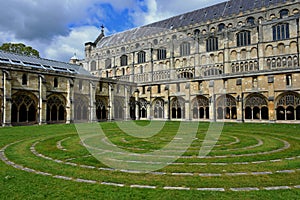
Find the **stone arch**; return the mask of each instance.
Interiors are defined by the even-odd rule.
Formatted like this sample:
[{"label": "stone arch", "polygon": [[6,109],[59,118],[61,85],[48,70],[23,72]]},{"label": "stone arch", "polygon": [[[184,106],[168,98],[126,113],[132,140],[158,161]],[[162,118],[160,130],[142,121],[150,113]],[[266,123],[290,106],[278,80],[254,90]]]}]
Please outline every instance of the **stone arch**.
[{"label": "stone arch", "polygon": [[285,92],[278,96],[277,100],[276,101],[276,114],[277,120],[300,120],[300,96],[298,93],[294,92]]},{"label": "stone arch", "polygon": [[200,95],[194,98],[192,102],[192,107],[193,119],[209,119],[209,99],[204,96]]},{"label": "stone arch", "polygon": [[185,102],[183,98],[181,97],[174,97],[171,102],[171,118],[174,119],[184,119],[185,117]]},{"label": "stone arch", "polygon": [[58,94],[52,94],[47,97],[47,115],[46,119],[47,123],[65,123],[66,119],[66,100],[62,95]]},{"label": "stone arch", "polygon": [[293,41],[292,41],[289,46],[289,53],[291,53],[292,54],[297,53],[297,42]]},{"label": "stone arch", "polygon": [[279,43],[277,47],[278,51],[278,54],[285,54],[285,45],[283,43]]},{"label": "stone arch", "polygon": [[258,120],[268,120],[269,118],[268,102],[267,98],[262,95],[258,93],[256,93],[248,95],[245,101],[245,119]]},{"label": "stone arch", "polygon": [[84,95],[75,94],[74,103],[74,120],[77,121],[88,121],[89,117],[88,115],[89,113],[89,102],[88,98]]},{"label": "stone arch", "polygon": [[246,60],[247,58],[247,53],[246,49],[242,49],[240,53],[240,59],[242,60]]},{"label": "stone arch", "polygon": [[234,49],[232,52],[231,50],[230,59],[232,61],[238,60],[237,59],[237,53]]},{"label": "stone arch", "polygon": [[154,113],[154,118],[157,119],[163,119],[164,117],[164,100],[160,98],[158,98],[153,101]]},{"label": "stone arch", "polygon": [[114,110],[114,119],[119,120],[123,120],[124,118],[124,99],[120,97],[115,97],[114,102],[114,106],[113,104]]},{"label": "stone arch", "polygon": [[224,57],[224,55],[221,51],[218,55],[218,63],[223,63]]},{"label": "stone arch", "polygon": [[256,49],[255,47],[251,49],[251,58],[256,58],[257,56],[257,47]]},{"label": "stone arch", "polygon": [[38,100],[36,96],[33,93],[29,92],[25,92],[21,91],[23,92],[18,92],[13,95],[12,96],[12,102],[11,117],[11,121],[13,125],[16,124],[25,124],[23,125],[29,124],[33,124],[37,122],[37,104]]},{"label": "stone arch", "polygon": [[92,61],[90,65],[91,72],[92,71],[96,71],[96,61]]},{"label": "stone arch", "polygon": [[140,118],[147,118],[147,111],[148,103],[146,99],[142,98],[140,98],[139,101],[139,114]]},{"label": "stone arch", "polygon": [[271,45],[267,45],[265,51],[266,52],[266,56],[273,56],[274,55],[273,52],[273,46]]},{"label": "stone arch", "polygon": [[108,116],[108,106],[107,99],[103,97],[97,96],[96,95],[96,100],[95,104],[96,108],[96,116],[98,121],[102,121],[107,120]]},{"label": "stone arch", "polygon": [[236,99],[232,96],[227,94],[220,96],[217,100],[217,119],[237,119],[237,104]]}]

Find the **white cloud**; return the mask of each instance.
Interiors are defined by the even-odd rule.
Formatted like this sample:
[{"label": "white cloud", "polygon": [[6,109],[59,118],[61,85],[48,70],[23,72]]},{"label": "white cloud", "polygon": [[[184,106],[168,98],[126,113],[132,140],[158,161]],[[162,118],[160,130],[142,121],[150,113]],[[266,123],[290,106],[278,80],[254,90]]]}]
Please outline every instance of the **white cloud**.
[{"label": "white cloud", "polygon": [[84,58],[84,43],[91,41],[94,41],[100,33],[99,29],[93,26],[84,26],[82,27],[73,28],[69,34],[70,35],[64,36],[57,36],[53,39],[51,44],[45,49],[44,53],[43,53],[45,57],[56,60],[62,60],[68,62],[71,57],[72,57],[75,52],[78,58]]}]

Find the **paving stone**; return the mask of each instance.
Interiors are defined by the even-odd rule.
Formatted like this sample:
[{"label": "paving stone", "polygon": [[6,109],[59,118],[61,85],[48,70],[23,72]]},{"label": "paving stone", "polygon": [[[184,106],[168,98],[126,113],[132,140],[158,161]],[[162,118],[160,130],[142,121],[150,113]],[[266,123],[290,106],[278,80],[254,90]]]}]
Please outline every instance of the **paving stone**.
[{"label": "paving stone", "polygon": [[297,171],[293,170],[280,170],[275,172],[279,173],[295,173]]},{"label": "paving stone", "polygon": [[163,187],[163,189],[168,190],[190,190],[190,188],[182,187],[176,187],[167,186]]},{"label": "paving stone", "polygon": [[225,189],[223,188],[197,188],[198,191],[225,191]]},{"label": "paving stone", "polygon": [[231,191],[259,191],[259,188],[253,187],[247,187],[243,188],[230,188]]},{"label": "paving stone", "polygon": [[191,173],[171,173],[172,175],[183,176],[192,176],[195,174]]},{"label": "paving stone", "polygon": [[55,175],[54,178],[62,179],[67,180],[73,180],[73,178],[64,176]]},{"label": "paving stone", "polygon": [[152,189],[156,189],[156,186],[140,185],[132,185],[129,187],[134,188],[141,188]]},{"label": "paving stone", "polygon": [[298,186],[294,186],[294,188],[300,189],[300,185],[296,185]]},{"label": "paving stone", "polygon": [[38,174],[46,176],[52,176],[52,174],[44,172],[38,171],[35,173]]},{"label": "paving stone", "polygon": [[124,187],[126,185],[122,184],[114,183],[105,182],[100,183],[103,185],[107,185],[120,187]]},{"label": "paving stone", "polygon": [[226,173],[226,175],[231,176],[237,176],[244,175],[248,175],[248,173],[244,172],[239,172],[237,173]]},{"label": "paving stone", "polygon": [[288,189],[292,189],[288,186],[275,186],[273,187],[264,187],[265,190],[279,190]]},{"label": "paving stone", "polygon": [[91,169],[95,169],[95,167],[93,166],[83,165],[79,165],[80,167],[85,168]]},{"label": "paving stone", "polygon": [[255,161],[250,163],[254,164],[259,164],[267,162],[265,161]]},{"label": "paving stone", "polygon": [[91,180],[79,179],[75,179],[75,181],[80,182],[89,183],[96,184],[97,182],[98,181]]},{"label": "paving stone", "polygon": [[255,175],[261,175],[274,174],[271,172],[253,172],[250,174]]},{"label": "paving stone", "polygon": [[222,176],[222,174],[218,174],[208,173],[200,173],[199,176],[206,177],[211,177],[218,176]]},{"label": "paving stone", "polygon": [[229,164],[227,163],[211,163],[211,165],[220,166],[224,166]]}]

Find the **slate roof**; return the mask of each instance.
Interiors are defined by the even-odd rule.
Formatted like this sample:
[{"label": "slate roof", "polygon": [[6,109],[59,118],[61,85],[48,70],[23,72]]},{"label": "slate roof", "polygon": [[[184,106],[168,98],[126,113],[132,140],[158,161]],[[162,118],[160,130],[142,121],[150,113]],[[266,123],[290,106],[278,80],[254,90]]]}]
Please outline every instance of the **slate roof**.
[{"label": "slate roof", "polygon": [[73,74],[87,75],[91,76],[91,74],[81,66],[68,63],[51,60],[33,57],[31,56],[26,56],[13,53],[6,52],[0,50],[0,64],[8,64],[19,65],[30,68],[31,69],[38,69],[51,71],[56,72],[63,72]]},{"label": "slate roof", "polygon": [[281,3],[287,2],[290,0],[231,0],[208,7],[200,9],[190,12],[179,15],[160,21],[126,31],[102,38],[99,42],[95,40],[96,45],[100,48],[113,45],[118,44],[132,40],[156,34],[167,30],[174,29],[192,24],[198,23],[202,23],[207,21],[217,19],[221,17],[228,17],[228,16],[255,9],[259,9],[263,7],[267,7]]}]

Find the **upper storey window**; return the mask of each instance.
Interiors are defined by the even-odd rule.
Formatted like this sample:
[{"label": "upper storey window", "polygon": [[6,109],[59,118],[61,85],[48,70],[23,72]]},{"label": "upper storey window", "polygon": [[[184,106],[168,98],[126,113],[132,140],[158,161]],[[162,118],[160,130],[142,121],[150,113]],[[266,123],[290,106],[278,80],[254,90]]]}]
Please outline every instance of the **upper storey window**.
[{"label": "upper storey window", "polygon": [[218,38],[214,37],[210,37],[212,38],[208,38],[206,42],[206,48],[207,52],[214,51],[218,50]]},{"label": "upper storey window", "polygon": [[180,47],[180,55],[182,56],[186,56],[190,55],[190,43],[186,42],[185,42],[181,44]]},{"label": "upper storey window", "polygon": [[226,24],[222,23],[218,25],[218,31],[220,31],[220,32],[225,29],[225,25]]},{"label": "upper storey window", "polygon": [[122,55],[120,59],[120,65],[123,66],[127,66],[128,64],[128,56],[126,55]]},{"label": "upper storey window", "polygon": [[96,63],[97,62],[93,61],[91,63],[91,71],[95,71],[96,69]]},{"label": "upper storey window", "polygon": [[255,21],[254,17],[248,17],[247,20],[247,24],[252,25],[256,24],[255,23]]},{"label": "upper storey window", "polygon": [[105,67],[106,69],[110,69],[111,67],[111,58],[110,60],[109,58],[105,60]]},{"label": "upper storey window", "polygon": [[273,31],[273,40],[275,41],[280,40],[289,39],[290,35],[289,30],[289,24],[279,24],[277,25],[276,25],[272,27]]},{"label": "upper storey window", "polygon": [[250,31],[243,31],[238,33],[237,34],[237,45],[238,47],[242,46],[246,46],[251,44],[251,35]]},{"label": "upper storey window", "polygon": [[145,63],[146,61],[146,53],[144,51],[140,51],[138,54],[138,63]]},{"label": "upper storey window", "polygon": [[283,18],[288,16],[289,15],[289,11],[286,9],[284,9],[279,12],[280,16],[280,18]]},{"label": "upper storey window", "polygon": [[157,54],[157,58],[158,60],[162,60],[166,59],[166,49],[158,49]]}]

